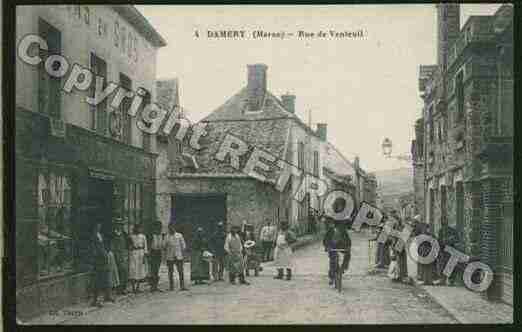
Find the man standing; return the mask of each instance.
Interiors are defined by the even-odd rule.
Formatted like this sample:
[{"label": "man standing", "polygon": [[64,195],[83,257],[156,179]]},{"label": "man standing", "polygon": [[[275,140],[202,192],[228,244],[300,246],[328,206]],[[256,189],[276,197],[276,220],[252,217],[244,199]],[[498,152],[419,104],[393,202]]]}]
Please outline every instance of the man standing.
[{"label": "man standing", "polygon": [[97,223],[95,226],[92,243],[93,257],[93,299],[91,306],[103,307],[103,306],[98,300],[98,296],[101,290],[104,292],[105,301],[111,302],[115,302],[110,293],[110,288],[108,256],[103,236],[101,234],[101,224]]},{"label": "man standing", "polygon": [[119,276],[120,285],[117,290],[117,294],[122,295],[126,294],[129,270],[129,239],[127,234],[123,230],[123,222],[122,218],[117,218],[114,222],[114,231],[111,243],[112,252],[113,252]]},{"label": "man standing", "polygon": [[214,255],[212,272],[213,270],[213,276],[215,281],[223,281],[224,266],[225,258],[225,251],[224,247],[227,234],[226,234],[223,221],[217,224],[217,230],[213,235],[211,241],[211,249]]},{"label": "man standing", "polygon": [[228,255],[228,263],[229,279],[231,284],[235,284],[235,280],[236,276],[239,276],[240,284],[249,285],[249,284],[245,279],[244,270],[245,268],[243,256],[243,247],[241,238],[239,234],[240,230],[239,226],[232,226],[231,233],[227,235],[224,246],[224,248]]},{"label": "man standing", "polygon": [[348,269],[349,264],[351,257],[351,242],[346,225],[343,221],[336,221],[335,223],[331,220],[329,224],[330,226],[323,240],[323,245],[324,245],[329,257],[329,269],[328,273],[329,277],[329,285],[333,285],[335,276],[337,269],[337,263],[339,258],[339,252],[331,250],[334,249],[343,249],[345,250],[342,263],[340,267],[344,271]]},{"label": "man standing", "polygon": [[184,252],[186,248],[186,244],[183,235],[175,231],[175,225],[171,223],[168,228],[168,233],[165,239],[164,244],[165,256],[168,270],[169,284],[169,290],[172,291],[174,290],[173,272],[174,264],[177,270],[180,283],[180,291],[186,291],[187,289],[184,284]]},{"label": "man standing", "polygon": [[159,271],[161,263],[162,257],[162,234],[161,236],[162,225],[161,221],[156,221],[153,226],[153,232],[150,239],[150,246],[149,244],[150,252],[150,261],[151,281],[150,279],[151,287],[151,292],[162,291],[158,289],[159,277]]},{"label": "man standing", "polygon": [[260,239],[262,246],[263,249],[262,262],[266,262],[270,260],[270,255],[273,243],[270,238],[269,236],[270,228],[270,221],[267,219],[265,219],[265,224],[262,228],[260,234]]}]

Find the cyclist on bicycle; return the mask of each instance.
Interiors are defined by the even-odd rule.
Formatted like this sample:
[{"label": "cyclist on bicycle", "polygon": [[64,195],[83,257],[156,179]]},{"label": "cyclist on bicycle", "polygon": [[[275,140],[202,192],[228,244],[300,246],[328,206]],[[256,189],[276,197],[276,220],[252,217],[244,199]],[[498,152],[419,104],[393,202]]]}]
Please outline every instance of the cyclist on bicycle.
[{"label": "cyclist on bicycle", "polygon": [[348,227],[344,221],[329,221],[327,231],[323,240],[323,244],[327,253],[328,251],[329,259],[329,270],[328,274],[329,278],[329,285],[333,285],[337,269],[338,255],[340,251],[333,251],[332,249],[340,250],[339,249],[345,250],[341,268],[343,272],[347,271],[351,256],[350,249],[351,251],[351,240],[348,231]]}]

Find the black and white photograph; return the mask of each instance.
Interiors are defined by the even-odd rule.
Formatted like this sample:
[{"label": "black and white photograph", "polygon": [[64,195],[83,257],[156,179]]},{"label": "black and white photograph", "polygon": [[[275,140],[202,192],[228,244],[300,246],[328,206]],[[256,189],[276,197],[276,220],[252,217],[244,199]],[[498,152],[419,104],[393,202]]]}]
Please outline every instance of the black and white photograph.
[{"label": "black and white photograph", "polygon": [[514,6],[510,3],[425,3],[305,5],[46,4],[44,0],[36,5],[15,5],[12,71],[4,72],[3,91],[12,91],[13,106],[3,112],[4,131],[13,122],[12,153],[12,184],[12,200],[2,196],[15,219],[6,220],[13,245],[7,252],[10,285],[4,282],[3,295],[12,287],[11,311],[17,325],[404,325],[513,324],[514,292],[514,154]]}]

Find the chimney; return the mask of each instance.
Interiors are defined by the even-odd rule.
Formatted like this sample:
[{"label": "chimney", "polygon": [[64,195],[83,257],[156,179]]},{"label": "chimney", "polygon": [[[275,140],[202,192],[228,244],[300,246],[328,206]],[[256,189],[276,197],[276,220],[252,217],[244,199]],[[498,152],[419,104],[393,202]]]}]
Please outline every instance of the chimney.
[{"label": "chimney", "polygon": [[265,96],[267,88],[267,82],[266,78],[267,66],[264,64],[254,64],[252,65],[247,65],[248,71],[248,81],[247,85],[248,95],[248,111],[253,112],[261,110]]},{"label": "chimney", "polygon": [[322,140],[326,141],[327,139],[327,124],[325,123],[317,123],[317,128],[316,132]]},{"label": "chimney", "polygon": [[437,12],[437,63],[443,73],[447,70],[449,49],[458,37],[460,30],[460,5],[453,3],[436,4]]},{"label": "chimney", "polygon": [[291,95],[287,93],[287,94],[281,96],[282,103],[284,107],[287,111],[291,113],[295,113],[295,101],[296,97],[295,95]]}]

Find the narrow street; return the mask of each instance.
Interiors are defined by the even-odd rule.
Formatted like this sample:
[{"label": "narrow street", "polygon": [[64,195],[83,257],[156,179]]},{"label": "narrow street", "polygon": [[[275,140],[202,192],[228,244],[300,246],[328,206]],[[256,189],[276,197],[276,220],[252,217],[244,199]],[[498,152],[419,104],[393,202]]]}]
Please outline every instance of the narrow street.
[{"label": "narrow street", "polygon": [[[344,288],[341,294],[328,286],[327,275],[328,260],[320,242],[298,250],[293,254],[296,265],[293,281],[273,280],[274,268],[267,264],[259,277],[250,277],[251,286],[231,285],[227,282],[219,282],[208,285],[196,286],[192,285],[189,292],[167,292],[152,294],[148,293],[128,298],[115,304],[107,304],[104,308],[65,322],[66,324],[262,324],[390,324],[457,323],[455,319],[421,290],[414,286],[392,283],[385,275],[367,275],[368,249],[367,235],[352,233],[353,246],[352,251],[352,262],[343,284]],[[164,270],[161,276],[164,290],[166,277]],[[187,278],[189,269],[187,263],[186,268]]]}]

